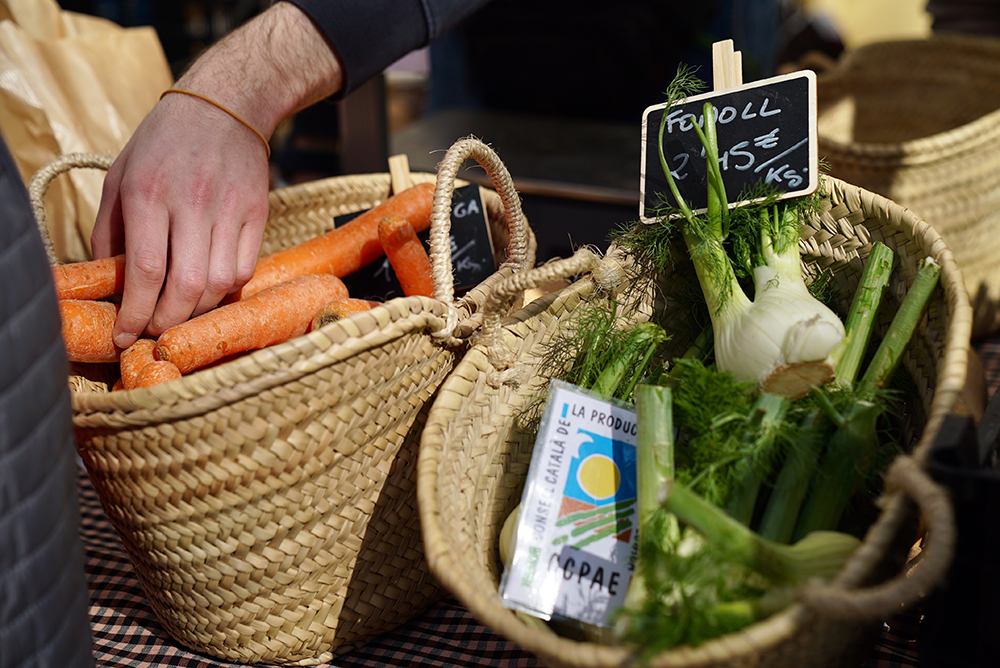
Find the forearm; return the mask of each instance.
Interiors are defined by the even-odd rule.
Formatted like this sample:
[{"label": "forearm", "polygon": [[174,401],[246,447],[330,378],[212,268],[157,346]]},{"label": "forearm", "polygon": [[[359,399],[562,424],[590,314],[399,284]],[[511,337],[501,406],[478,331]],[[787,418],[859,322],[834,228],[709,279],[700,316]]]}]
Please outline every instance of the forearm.
[{"label": "forearm", "polygon": [[211,97],[243,117],[268,137],[281,120],[302,109],[339,91],[343,84],[341,66],[334,51],[309,17],[291,3],[278,2],[254,19],[232,32],[215,44],[180,77],[175,86]]}]

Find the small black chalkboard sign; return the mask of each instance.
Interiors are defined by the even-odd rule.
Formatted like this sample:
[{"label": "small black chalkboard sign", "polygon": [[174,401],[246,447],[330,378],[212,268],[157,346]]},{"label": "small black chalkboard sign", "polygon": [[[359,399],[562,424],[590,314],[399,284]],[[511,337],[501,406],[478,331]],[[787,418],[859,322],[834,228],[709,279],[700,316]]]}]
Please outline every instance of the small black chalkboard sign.
[{"label": "small black chalkboard sign", "polygon": [[[472,184],[454,189],[452,200],[451,225],[451,251],[456,294],[477,285],[496,271],[496,264],[486,211],[478,185]],[[384,257],[342,279],[352,297],[381,301],[403,296],[403,292],[388,260]],[[362,212],[358,212],[336,217],[334,225],[341,226]],[[417,234],[429,251],[429,229]]]},{"label": "small black chalkboard sign", "polygon": [[692,116],[704,124],[703,104],[711,100],[715,110],[721,172],[731,206],[738,204],[737,198],[761,182],[771,184],[784,198],[811,194],[818,186],[818,170],[816,118],[816,77],[812,71],[801,71],[684,99],[668,108],[665,104],[648,107],[643,114],[640,219],[647,223],[656,219],[656,210],[662,207],[661,195],[665,195],[672,206],[676,204],[662,170],[657,144],[661,120],[666,112],[667,124],[664,130],[664,154],[682,196],[693,211],[703,211],[707,203],[707,182],[704,149],[694,129]]}]

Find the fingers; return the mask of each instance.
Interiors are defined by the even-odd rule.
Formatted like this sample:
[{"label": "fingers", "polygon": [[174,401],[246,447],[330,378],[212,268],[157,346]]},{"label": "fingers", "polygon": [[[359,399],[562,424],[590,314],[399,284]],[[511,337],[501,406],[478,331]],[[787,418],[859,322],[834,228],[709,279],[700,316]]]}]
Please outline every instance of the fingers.
[{"label": "fingers", "polygon": [[125,289],[115,331],[117,345],[125,348],[144,332],[155,337],[171,327],[210,310],[253,277],[267,215],[260,215],[261,207],[250,207],[258,213],[241,225],[236,222],[249,216],[245,210],[232,211],[220,205],[168,213],[166,206],[143,204],[151,201],[148,196],[143,199],[125,197],[124,218],[133,232],[126,249],[126,274]]},{"label": "fingers", "polygon": [[[115,332],[127,336],[120,341],[126,345],[143,332],[156,337],[168,328],[212,309],[228,294],[236,289],[252,277],[261,237],[252,230],[260,225],[246,224],[235,230],[227,225],[212,226],[201,221],[185,224],[172,220],[169,225],[170,237],[146,235],[130,245],[126,257],[126,284]],[[165,230],[169,227],[162,219],[163,214],[144,212],[150,230]],[[130,211],[127,218],[135,224],[139,221],[139,215]],[[241,257],[239,248],[245,249]]]},{"label": "fingers", "polygon": [[131,206],[126,198],[122,210],[123,218],[145,231],[141,234],[131,235],[126,250],[125,280],[121,306],[114,326],[113,335],[117,347],[124,349],[131,345],[147,327],[154,313],[166,273],[166,265],[168,241],[168,215],[165,208],[154,206]]},{"label": "fingers", "polygon": [[180,214],[173,214],[170,222],[171,230],[169,245],[169,266],[162,289],[146,331],[155,337],[170,327],[191,318],[205,291],[212,249],[211,227],[205,228],[201,219],[186,219]]},{"label": "fingers", "polygon": [[[211,213],[200,225],[193,226],[191,234],[182,238],[180,233],[171,237],[172,247],[179,250],[173,255],[164,292],[151,324],[150,333],[157,334],[167,327],[166,322],[176,322],[193,299],[195,303],[188,316],[197,316],[214,308],[228,295],[234,293],[252,277],[255,269],[268,213],[266,187],[260,197],[252,197],[242,194],[237,197],[223,197],[215,206],[208,209]],[[173,222],[171,226],[179,231],[187,227]],[[175,298],[179,305],[173,310],[168,310]],[[204,231],[211,229],[210,238],[204,238]],[[203,248],[209,249],[207,255],[199,251]],[[205,271],[199,271],[194,267],[203,267]],[[164,321],[160,322],[161,308]]]},{"label": "fingers", "polygon": [[[156,337],[170,327],[210,310],[219,304],[225,296],[241,287],[253,274],[259,249],[262,225],[249,223],[240,227],[238,235],[232,234],[228,226],[188,225],[172,225],[177,234],[169,239],[161,236],[148,235],[130,246],[130,251],[126,255],[126,286],[115,330],[115,342],[121,347],[128,347],[142,332]],[[168,229],[164,222],[150,217],[150,229]]]},{"label": "fingers", "polygon": [[193,310],[192,315],[197,316],[214,308],[234,287],[237,273],[237,260],[238,232],[234,234],[229,227],[219,226],[214,229],[211,238],[210,256],[204,261],[207,269],[203,278],[202,291]]},{"label": "fingers", "polygon": [[237,254],[236,278],[232,291],[238,290],[253,277],[260,251],[265,227],[267,221],[268,211],[265,200],[262,205],[251,211],[250,217],[240,230]]}]

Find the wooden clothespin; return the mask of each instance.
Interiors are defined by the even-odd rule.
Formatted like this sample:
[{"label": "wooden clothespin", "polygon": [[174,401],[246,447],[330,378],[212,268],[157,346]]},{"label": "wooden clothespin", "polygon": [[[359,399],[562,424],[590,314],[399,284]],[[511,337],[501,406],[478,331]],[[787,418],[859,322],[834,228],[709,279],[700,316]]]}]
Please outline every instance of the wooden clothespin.
[{"label": "wooden clothespin", "polygon": [[742,56],[740,51],[734,51],[734,40],[729,39],[713,43],[713,84],[716,91],[743,85],[742,70]]}]

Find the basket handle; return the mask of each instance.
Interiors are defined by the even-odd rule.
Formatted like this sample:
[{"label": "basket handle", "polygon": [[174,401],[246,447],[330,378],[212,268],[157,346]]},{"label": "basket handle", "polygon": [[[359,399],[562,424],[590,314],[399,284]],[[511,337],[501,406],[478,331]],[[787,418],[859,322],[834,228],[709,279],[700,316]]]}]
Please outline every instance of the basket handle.
[{"label": "basket handle", "polygon": [[497,284],[487,297],[483,308],[484,318],[478,340],[487,345],[491,345],[499,331],[505,314],[507,305],[526,290],[539,287],[554,281],[567,279],[588,272],[593,272],[595,282],[603,286],[608,286],[619,280],[622,275],[621,265],[611,256],[603,260],[592,250],[584,247],[577,250],[571,257],[554,260],[526,271],[509,276]]},{"label": "basket handle", "polygon": [[[901,455],[896,458],[887,473],[884,485],[888,495],[883,498],[883,510],[875,524],[870,528],[862,544],[851,557],[838,577],[832,583],[813,583],[803,589],[800,599],[803,604],[828,618],[873,620],[884,619],[917,602],[940,582],[950,565],[954,552],[956,533],[952,506],[945,490],[930,478],[921,465],[911,456]],[[914,500],[927,526],[927,537],[917,564],[887,581],[868,588],[854,589],[889,549],[906,515],[902,506],[910,499]]]},{"label": "basket handle", "polygon": [[438,166],[430,228],[430,255],[435,298],[447,304],[452,304],[454,300],[454,283],[450,241],[451,205],[457,173],[464,161],[469,158],[475,159],[485,170],[503,205],[510,235],[508,257],[503,266],[512,267],[514,271],[528,270],[529,246],[528,229],[522,212],[520,199],[507,169],[494,150],[477,138],[469,137],[454,142]]},{"label": "basket handle", "polygon": [[35,219],[45,245],[46,251],[50,265],[54,266],[62,263],[56,255],[48,227],[44,202],[44,196],[51,182],[59,175],[73,168],[93,168],[107,171],[114,161],[112,157],[94,153],[69,153],[57,157],[40,168],[34,173],[28,185],[28,193]]}]

